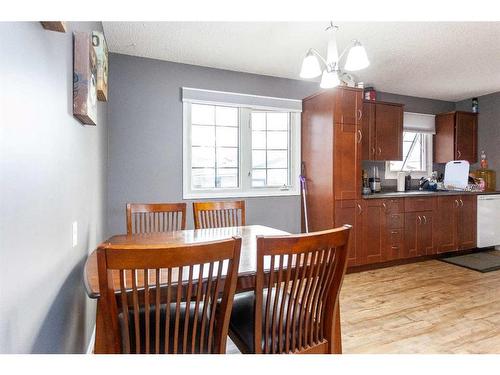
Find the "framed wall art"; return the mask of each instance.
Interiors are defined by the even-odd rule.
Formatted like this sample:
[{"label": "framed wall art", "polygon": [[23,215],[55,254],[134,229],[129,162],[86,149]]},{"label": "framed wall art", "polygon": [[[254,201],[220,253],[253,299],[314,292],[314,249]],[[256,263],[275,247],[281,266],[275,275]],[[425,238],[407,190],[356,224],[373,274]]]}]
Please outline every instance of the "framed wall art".
[{"label": "framed wall art", "polygon": [[97,60],[95,51],[92,44],[92,34],[85,32],[74,32],[74,60],[73,83],[73,114],[82,124],[91,125],[96,125],[97,117],[97,93],[96,89],[97,79]]},{"label": "framed wall art", "polygon": [[97,62],[97,99],[100,101],[107,101],[108,91],[108,50],[105,38],[103,33],[98,31],[93,31],[92,38],[92,44],[96,54]]}]

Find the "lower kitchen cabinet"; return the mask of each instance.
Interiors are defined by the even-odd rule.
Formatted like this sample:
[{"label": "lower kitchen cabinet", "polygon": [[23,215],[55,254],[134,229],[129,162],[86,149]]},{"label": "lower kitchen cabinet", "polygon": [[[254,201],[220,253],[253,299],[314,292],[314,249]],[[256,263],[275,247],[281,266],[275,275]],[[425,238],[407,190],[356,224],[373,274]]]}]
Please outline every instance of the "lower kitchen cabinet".
[{"label": "lower kitchen cabinet", "polygon": [[469,195],[462,195],[459,202],[460,206],[458,210],[458,217],[457,221],[458,231],[458,250],[462,250],[474,248],[477,246],[477,197]]},{"label": "lower kitchen cabinet", "polygon": [[363,256],[361,253],[362,247],[359,234],[362,223],[362,214],[363,210],[362,206],[363,202],[360,200],[343,200],[335,202],[335,227],[339,227],[343,225],[348,224],[352,226],[349,242],[348,257],[348,267],[365,264],[363,262]]},{"label": "lower kitchen cabinet", "polygon": [[436,222],[436,232],[434,237],[436,245],[437,253],[444,253],[453,251],[470,249],[476,247],[476,237],[477,209],[476,196],[472,195],[456,195],[450,196],[437,197]]},{"label": "lower kitchen cabinet", "polygon": [[364,201],[361,206],[362,210],[362,218],[361,225],[358,229],[361,240],[360,248],[361,261],[365,264],[379,263],[386,260],[385,247],[386,223],[386,205],[385,200],[375,199]]},{"label": "lower kitchen cabinet", "polygon": [[419,212],[405,212],[405,230],[404,235],[405,241],[404,258],[410,258],[420,256],[429,255],[433,253],[433,211],[421,211]]},{"label": "lower kitchen cabinet", "polygon": [[436,254],[474,248],[476,244],[476,195],[454,195],[448,196],[383,199],[340,200],[335,202],[335,226],[349,224],[353,226],[349,247],[348,267],[380,263],[394,260],[414,258]]}]

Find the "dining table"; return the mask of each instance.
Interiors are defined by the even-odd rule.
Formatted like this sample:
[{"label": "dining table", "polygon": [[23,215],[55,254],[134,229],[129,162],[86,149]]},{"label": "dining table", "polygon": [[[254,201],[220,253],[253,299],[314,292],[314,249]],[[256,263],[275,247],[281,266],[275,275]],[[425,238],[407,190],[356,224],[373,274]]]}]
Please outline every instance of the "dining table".
[{"label": "dining table", "polygon": [[[285,231],[261,225],[249,225],[245,226],[195,229],[166,232],[159,232],[139,234],[126,234],[114,235],[100,245],[125,245],[129,247],[137,247],[158,248],[175,245],[181,246],[196,243],[215,241],[237,236],[242,238],[236,293],[252,290],[255,286],[255,277],[257,266],[257,236],[289,235]],[[101,308],[96,249],[89,254],[84,267],[84,283],[88,297],[97,300],[94,352],[103,352],[102,347],[105,343],[104,334],[104,321]],[[339,339],[335,345],[340,348],[340,320],[339,309],[337,309],[336,324]],[[115,283],[117,293],[119,290],[119,283],[118,274]]]}]

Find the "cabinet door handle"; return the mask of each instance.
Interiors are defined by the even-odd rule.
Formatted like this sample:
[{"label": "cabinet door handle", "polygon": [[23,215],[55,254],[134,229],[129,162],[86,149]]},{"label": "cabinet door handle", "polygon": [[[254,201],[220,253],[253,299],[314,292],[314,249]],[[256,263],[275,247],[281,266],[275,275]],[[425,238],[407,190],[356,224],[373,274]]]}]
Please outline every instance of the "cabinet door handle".
[{"label": "cabinet door handle", "polygon": [[358,120],[361,120],[362,118],[362,113],[361,109],[358,109]]},{"label": "cabinet door handle", "polygon": [[457,150],[457,158],[460,159],[461,157],[461,151],[459,150]]},{"label": "cabinet door handle", "polygon": [[426,216],[423,216],[424,222],[424,224],[427,224],[427,221]]},{"label": "cabinet door handle", "polygon": [[464,205],[463,201],[462,200],[461,198],[460,201],[461,207],[465,206]]},{"label": "cabinet door handle", "polygon": [[456,207],[458,208],[459,207],[459,203],[458,200],[455,200]]},{"label": "cabinet door handle", "polygon": [[382,151],[381,147],[378,147],[378,153],[379,155],[383,152]]},{"label": "cabinet door handle", "polygon": [[375,148],[376,147],[372,147],[372,153],[374,157],[376,153]]},{"label": "cabinet door handle", "polygon": [[387,211],[387,206],[385,202],[383,202],[382,205],[384,209],[384,211]]},{"label": "cabinet door handle", "polygon": [[357,206],[359,211],[359,214],[363,213],[362,212],[362,208],[360,204],[358,202]]},{"label": "cabinet door handle", "polygon": [[420,225],[422,222],[422,218],[419,216],[417,217],[418,221],[418,225]]},{"label": "cabinet door handle", "polygon": [[358,131],[357,130],[359,137],[357,143],[361,143],[363,135],[361,130],[359,128]]}]

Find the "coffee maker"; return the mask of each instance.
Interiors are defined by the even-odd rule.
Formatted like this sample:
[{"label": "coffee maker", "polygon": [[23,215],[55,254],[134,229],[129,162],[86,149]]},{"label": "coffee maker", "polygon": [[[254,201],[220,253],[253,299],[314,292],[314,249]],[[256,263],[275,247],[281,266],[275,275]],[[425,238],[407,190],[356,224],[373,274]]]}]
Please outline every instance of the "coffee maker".
[{"label": "coffee maker", "polygon": [[381,181],[379,175],[379,171],[378,166],[373,166],[372,169],[372,177],[369,178],[369,184],[370,188],[373,193],[379,193],[381,190]]}]

